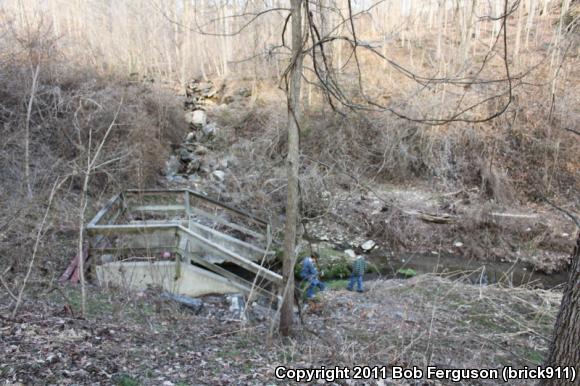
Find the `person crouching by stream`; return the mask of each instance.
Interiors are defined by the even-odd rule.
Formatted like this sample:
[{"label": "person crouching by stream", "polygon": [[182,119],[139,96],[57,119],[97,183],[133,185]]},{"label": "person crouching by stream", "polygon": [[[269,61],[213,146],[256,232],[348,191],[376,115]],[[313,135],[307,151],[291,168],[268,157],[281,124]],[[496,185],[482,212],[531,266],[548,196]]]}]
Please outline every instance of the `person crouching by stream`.
[{"label": "person crouching by stream", "polygon": [[352,267],[352,271],[349,284],[348,284],[347,288],[349,291],[353,291],[355,282],[356,280],[357,288],[357,292],[364,292],[363,287],[363,276],[366,270],[367,263],[362,255],[358,255],[354,261]]},{"label": "person crouching by stream", "polygon": [[306,293],[306,298],[309,299],[313,297],[315,289],[318,288],[322,291],[324,291],[325,287],[324,283],[319,280],[318,274],[318,270],[316,266],[317,254],[313,254],[305,258],[302,263],[302,268],[301,275],[303,279],[308,282],[308,287]]}]

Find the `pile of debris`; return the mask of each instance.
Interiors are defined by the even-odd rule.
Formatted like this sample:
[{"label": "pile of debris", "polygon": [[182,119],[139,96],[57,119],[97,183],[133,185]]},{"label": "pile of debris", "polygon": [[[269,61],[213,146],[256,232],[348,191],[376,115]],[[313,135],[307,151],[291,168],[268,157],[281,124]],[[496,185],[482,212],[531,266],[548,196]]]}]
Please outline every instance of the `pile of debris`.
[{"label": "pile of debris", "polygon": [[219,130],[215,123],[208,121],[206,109],[210,105],[215,103],[224,86],[216,87],[211,81],[203,82],[194,79],[186,85],[186,98],[184,103],[185,113],[184,117],[189,126],[190,131],[185,137],[184,142],[174,148],[174,153],[166,163],[166,175],[169,181],[183,183],[188,181],[194,183],[198,182],[203,178],[210,178],[213,182],[223,183],[226,174],[224,170],[228,168],[229,159],[214,160],[209,155],[211,144]]},{"label": "pile of debris", "polygon": [[162,299],[175,302],[184,308],[189,310],[195,314],[219,320],[258,322],[269,320],[275,316],[275,308],[271,304],[267,304],[264,299],[259,299],[248,303],[246,297],[241,294],[217,295],[210,295],[199,298],[193,298],[186,296],[167,293],[161,295]]}]

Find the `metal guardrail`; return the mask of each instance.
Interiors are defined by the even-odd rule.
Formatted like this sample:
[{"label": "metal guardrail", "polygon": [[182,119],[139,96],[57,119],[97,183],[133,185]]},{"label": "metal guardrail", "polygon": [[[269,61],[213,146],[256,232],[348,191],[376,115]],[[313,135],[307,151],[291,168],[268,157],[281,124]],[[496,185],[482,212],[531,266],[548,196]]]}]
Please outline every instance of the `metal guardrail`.
[{"label": "metal guardrail", "polygon": [[[282,283],[282,276],[252,261],[251,257],[261,260],[265,257],[275,255],[270,249],[272,239],[270,226],[265,220],[188,189],[174,190],[139,190],[131,189],[113,196],[85,227],[89,238],[89,255],[114,251],[122,248],[116,248],[105,243],[108,236],[123,237],[127,235],[150,234],[157,232],[174,232],[177,241],[171,249],[183,258],[188,259],[241,285],[248,286],[248,282],[232,273],[182,248],[182,240],[186,240],[198,249],[220,256],[244,269],[253,273],[260,280],[265,280],[278,288]],[[118,220],[131,213],[177,215],[182,212],[184,216],[168,220],[145,220],[134,223],[118,223]],[[265,244],[264,248],[257,246],[192,220],[192,218],[204,220],[241,233]],[[245,224],[235,223],[217,214],[209,213],[198,205],[192,205],[192,199],[244,220]],[[180,197],[181,202],[159,204],[154,197]],[[152,199],[141,201],[154,201],[149,203],[139,202],[135,206],[131,203],[135,197],[142,198],[147,197]],[[167,249],[167,245],[152,245],[150,250]],[[268,290],[258,289],[268,294],[273,295]],[[135,248],[124,248],[131,251]]]}]

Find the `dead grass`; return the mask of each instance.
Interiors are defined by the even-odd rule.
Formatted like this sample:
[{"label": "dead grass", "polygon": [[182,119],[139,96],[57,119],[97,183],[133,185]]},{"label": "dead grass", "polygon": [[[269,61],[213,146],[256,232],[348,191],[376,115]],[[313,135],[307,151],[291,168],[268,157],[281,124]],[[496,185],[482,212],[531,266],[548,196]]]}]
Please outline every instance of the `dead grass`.
[{"label": "dead grass", "polygon": [[[219,385],[225,383],[254,385],[276,383],[274,372],[275,366],[300,367],[369,365],[386,366],[396,365],[417,366],[435,365],[448,368],[499,368],[509,365],[519,367],[539,365],[544,357],[561,296],[558,292],[522,288],[480,287],[432,275],[422,275],[412,279],[366,282],[370,292],[359,294],[340,289],[323,293],[305,316],[305,325],[297,327],[296,335],[288,340],[268,339],[269,321],[242,324],[216,313],[195,315],[164,301],[154,292],[136,294],[91,288],[87,304],[90,320],[76,319],[64,305],[78,311],[79,292],[75,289],[38,293],[23,304],[23,313],[15,319],[0,317],[0,359],[0,378],[28,383],[51,382],[61,384],[85,382],[117,383],[120,378],[129,378],[141,385],[156,385],[168,381],[187,384],[193,379],[203,379],[206,384]],[[492,381],[478,384],[497,384]]]},{"label": "dead grass", "polygon": [[0,61],[0,133],[3,139],[0,145],[0,241],[0,261],[3,267],[11,267],[7,280],[10,286],[18,280],[13,274],[18,275],[26,264],[31,252],[37,225],[44,210],[50,188],[56,180],[65,180],[55,197],[54,207],[49,216],[39,251],[41,257],[40,270],[47,268],[52,280],[66,261],[74,256],[74,229],[78,229],[78,197],[89,152],[94,155],[97,147],[118,110],[118,118],[104,146],[89,185],[89,215],[111,193],[129,187],[154,187],[158,182],[158,177],[170,150],[170,143],[179,142],[187,129],[182,119],[181,107],[175,97],[162,89],[117,77],[102,77],[87,68],[72,68],[53,50],[53,55],[41,62],[37,91],[33,100],[30,118],[30,168],[32,195],[27,198],[24,155],[26,138],[22,126],[25,119],[31,79],[26,57],[16,57]]}]

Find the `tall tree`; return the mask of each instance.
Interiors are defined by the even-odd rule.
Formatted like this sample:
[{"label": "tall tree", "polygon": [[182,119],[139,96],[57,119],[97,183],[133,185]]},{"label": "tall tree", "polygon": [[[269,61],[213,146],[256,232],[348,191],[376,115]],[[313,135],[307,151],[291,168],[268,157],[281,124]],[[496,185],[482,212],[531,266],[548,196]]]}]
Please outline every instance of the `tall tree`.
[{"label": "tall tree", "polygon": [[295,251],[298,219],[299,189],[299,178],[298,174],[299,166],[299,132],[300,100],[303,57],[302,11],[303,5],[302,0],[291,0],[291,19],[292,23],[291,38],[292,59],[286,75],[287,101],[288,121],[287,120],[288,140],[287,171],[287,193],[286,216],[284,244],[283,276],[285,285],[283,293],[283,300],[280,317],[280,331],[282,335],[289,335],[293,324],[294,292],[294,268],[296,260]]},{"label": "tall tree", "polygon": [[569,278],[564,291],[559,313],[556,320],[554,332],[549,354],[546,362],[546,366],[575,366],[576,372],[576,379],[573,384],[567,379],[558,379],[555,377],[549,380],[545,380],[542,384],[551,386],[568,385],[580,385],[580,232],[578,232],[576,244],[572,257],[570,273]]}]

